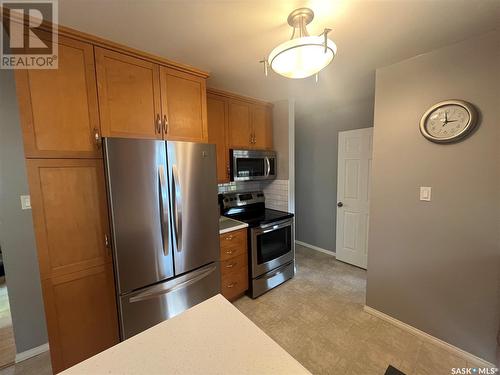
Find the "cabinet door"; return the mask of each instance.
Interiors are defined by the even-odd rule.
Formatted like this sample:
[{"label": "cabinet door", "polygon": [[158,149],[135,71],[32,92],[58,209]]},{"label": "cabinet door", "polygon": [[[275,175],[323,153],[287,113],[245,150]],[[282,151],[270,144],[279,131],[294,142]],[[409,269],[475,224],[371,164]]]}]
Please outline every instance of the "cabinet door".
[{"label": "cabinet door", "polygon": [[111,261],[110,251],[106,246],[106,236],[109,240],[109,230],[103,164],[103,159],[28,159],[27,163],[30,188],[32,209],[41,275],[42,279],[63,275],[103,264]]},{"label": "cabinet door", "polygon": [[55,374],[82,361],[118,343],[118,329],[117,314],[114,291],[114,284],[112,263],[99,266],[62,276],[44,280],[42,286],[47,324],[52,365]]},{"label": "cabinet door", "polygon": [[146,138],[155,139],[162,139],[160,98],[159,67],[147,61],[97,47],[95,49],[99,104],[102,132],[103,136],[112,137]]},{"label": "cabinet door", "polygon": [[228,134],[229,148],[234,149],[242,148],[247,149],[253,145],[251,142],[252,138],[251,125],[251,108],[249,104],[242,102],[230,100],[229,102],[228,117],[229,121],[228,126]]},{"label": "cabinet door", "polygon": [[[69,157],[74,158],[87,157],[92,158],[101,157],[100,142],[100,131],[93,49],[92,45],[60,36],[59,43],[58,69],[44,70],[16,70],[17,95],[20,109],[26,157]],[[45,33],[41,33],[42,40],[50,37]]]},{"label": "cabinet door", "polygon": [[208,138],[207,123],[206,92],[206,83],[205,79],[164,67],[160,67],[160,73],[162,108],[164,126],[165,139],[169,140],[202,142],[206,142]]},{"label": "cabinet door", "polygon": [[255,105],[252,108],[252,128],[254,139],[253,148],[260,149],[272,149],[272,133],[271,114],[271,110],[267,106]]},{"label": "cabinet door", "polygon": [[207,98],[208,126],[208,142],[211,143],[216,144],[217,156],[217,175],[218,183],[222,183],[229,182],[229,152],[227,146],[227,102],[223,98],[209,94]]}]

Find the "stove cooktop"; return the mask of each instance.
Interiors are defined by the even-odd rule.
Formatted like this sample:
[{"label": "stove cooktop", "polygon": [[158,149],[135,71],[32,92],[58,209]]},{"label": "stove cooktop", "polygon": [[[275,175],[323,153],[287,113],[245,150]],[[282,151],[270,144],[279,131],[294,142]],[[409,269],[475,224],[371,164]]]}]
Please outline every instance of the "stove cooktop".
[{"label": "stove cooktop", "polygon": [[223,215],[249,224],[250,227],[256,227],[261,225],[279,221],[294,217],[294,214],[288,212],[280,211],[272,209],[265,208],[264,210],[260,210],[256,212],[227,212]]}]

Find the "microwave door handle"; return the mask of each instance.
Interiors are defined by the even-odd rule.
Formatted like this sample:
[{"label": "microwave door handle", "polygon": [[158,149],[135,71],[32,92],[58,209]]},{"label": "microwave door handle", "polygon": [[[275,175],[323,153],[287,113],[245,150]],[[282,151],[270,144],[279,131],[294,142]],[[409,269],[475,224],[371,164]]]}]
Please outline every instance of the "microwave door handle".
[{"label": "microwave door handle", "polygon": [[270,161],[269,157],[265,157],[266,164],[267,168],[266,167],[266,172],[265,176],[267,177],[271,176],[270,175],[271,168]]},{"label": "microwave door handle", "polygon": [[168,225],[166,199],[166,182],[164,166],[159,164],[158,168],[159,188],[159,201],[160,223],[160,231],[162,242],[163,252],[165,256],[168,256],[169,247],[168,240]]},{"label": "microwave door handle", "polygon": [[172,171],[173,197],[172,197],[174,213],[174,223],[176,239],[177,249],[178,253],[182,251],[182,195],[181,190],[179,185],[179,179],[177,165],[172,165]]}]

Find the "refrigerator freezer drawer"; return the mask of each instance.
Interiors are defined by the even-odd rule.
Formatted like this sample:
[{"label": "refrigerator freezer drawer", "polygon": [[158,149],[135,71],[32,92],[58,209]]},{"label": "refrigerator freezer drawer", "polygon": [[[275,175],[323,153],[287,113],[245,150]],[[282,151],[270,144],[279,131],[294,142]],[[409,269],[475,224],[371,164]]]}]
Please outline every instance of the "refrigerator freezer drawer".
[{"label": "refrigerator freezer drawer", "polygon": [[219,293],[220,289],[220,275],[218,262],[214,262],[194,271],[159,284],[136,291],[120,297],[120,331],[122,340],[125,340],[167,319],[174,317],[189,308]]}]

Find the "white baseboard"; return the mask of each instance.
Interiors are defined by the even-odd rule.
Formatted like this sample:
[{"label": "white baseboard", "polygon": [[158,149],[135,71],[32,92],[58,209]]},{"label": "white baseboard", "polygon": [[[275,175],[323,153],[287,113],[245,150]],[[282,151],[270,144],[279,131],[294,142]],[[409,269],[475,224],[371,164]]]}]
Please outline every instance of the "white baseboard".
[{"label": "white baseboard", "polygon": [[50,344],[46,343],[44,344],[39,346],[20,353],[16,353],[15,359],[15,363],[18,363],[25,360],[43,353],[49,350],[49,345]]},{"label": "white baseboard", "polygon": [[295,240],[295,243],[302,246],[307,247],[313,250],[314,250],[327,254],[331,256],[336,256],[336,253],[333,251],[328,250],[312,245],[301,241]]},{"label": "white baseboard", "polygon": [[440,347],[457,356],[482,367],[491,368],[496,368],[496,366],[489,362],[455,346],[435,337],[412,326],[375,309],[365,305],[364,307],[364,311],[404,330],[424,340]]}]

